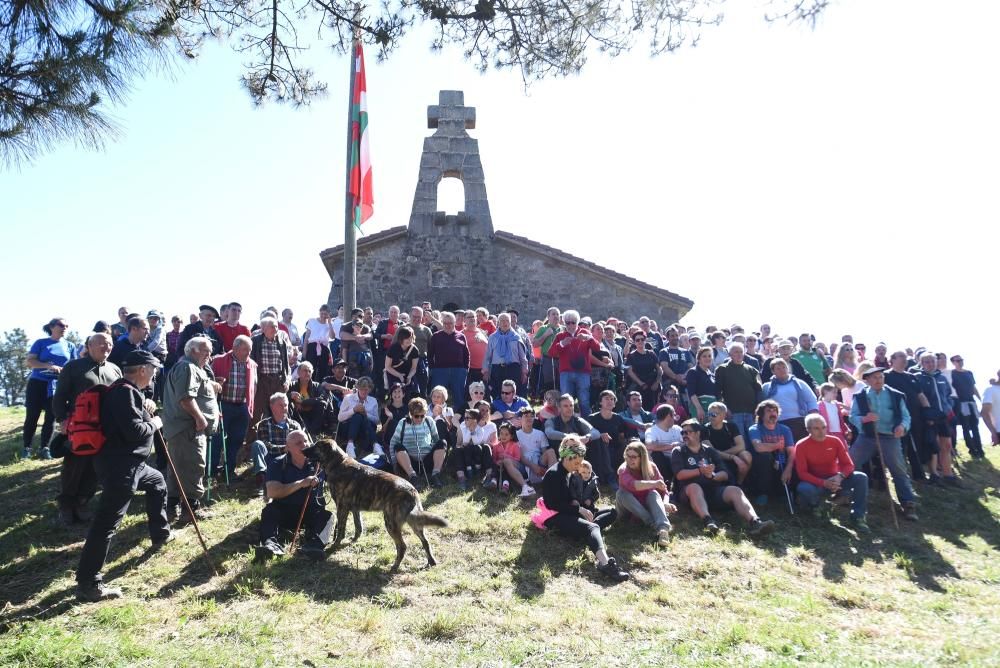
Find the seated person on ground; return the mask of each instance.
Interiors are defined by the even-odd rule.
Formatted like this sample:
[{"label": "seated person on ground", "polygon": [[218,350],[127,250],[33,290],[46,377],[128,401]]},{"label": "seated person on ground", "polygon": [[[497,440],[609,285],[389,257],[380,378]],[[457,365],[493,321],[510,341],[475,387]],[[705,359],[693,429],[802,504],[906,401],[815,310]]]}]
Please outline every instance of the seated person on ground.
[{"label": "seated person on ground", "polygon": [[646,449],[652,461],[660,472],[665,472],[667,479],[672,479],[670,460],[671,454],[675,446],[682,444],[683,440],[680,427],[675,424],[675,410],[669,403],[658,407],[656,413],[656,422],[646,433],[645,441]]},{"label": "seated person on ground", "polygon": [[526,497],[534,495],[535,491],[524,479],[523,467],[521,463],[521,450],[515,438],[513,425],[503,421],[497,430],[498,440],[492,447],[492,453],[494,469],[494,475],[486,484],[487,489],[494,489],[498,486],[497,479],[501,478],[500,490],[504,495],[509,493],[511,480],[521,488],[521,497]]},{"label": "seated person on ground", "polygon": [[[324,544],[320,536],[331,516],[331,512],[326,510],[322,481],[314,475],[314,470],[303,453],[306,446],[306,433],[300,430],[293,430],[287,434],[286,451],[268,463],[266,478],[266,489],[269,502],[262,511],[260,529],[260,545],[257,549],[257,558],[262,559],[285,553],[279,541],[282,530],[293,533],[302,515],[302,532],[300,553],[313,559],[321,559],[324,555]],[[305,503],[305,515],[301,514]],[[310,500],[306,504],[307,494]]]},{"label": "seated person on ground", "polygon": [[390,442],[390,450],[394,454],[396,462],[414,486],[419,488],[423,486],[418,478],[413,463],[421,467],[426,477],[427,470],[431,469],[430,482],[433,487],[442,487],[444,483],[440,475],[445,455],[445,442],[439,437],[434,420],[426,418],[427,404],[424,399],[418,397],[410,400],[408,404],[408,417],[399,421]]},{"label": "seated person on ground", "polygon": [[626,446],[624,456],[625,460],[618,471],[619,488],[616,494],[616,507],[623,518],[631,515],[656,530],[659,545],[664,546],[668,545],[671,526],[668,517],[668,512],[676,512],[676,507],[669,502],[668,488],[657,465],[651,461],[647,449],[641,442],[634,440]]},{"label": "seated person on ground", "polygon": [[786,425],[779,423],[781,412],[779,405],[774,400],[765,400],[759,404],[756,410],[756,422],[749,430],[752,460],[751,469],[747,478],[748,491],[755,497],[754,504],[765,505],[770,495],[783,495],[782,486],[791,483],[794,467],[794,440],[791,429]]},{"label": "seated person on ground", "polygon": [[370,448],[378,455],[384,454],[381,447],[376,441],[376,427],[378,423],[378,401],[370,394],[374,386],[373,381],[368,377],[363,377],[358,380],[354,392],[345,395],[340,407],[338,418],[340,425],[340,430],[346,431],[347,441],[346,453],[352,458],[356,458],[355,447]]},{"label": "seated person on ground", "polygon": [[852,505],[851,522],[860,534],[869,531],[866,521],[866,507],[868,487],[868,478],[863,472],[857,471],[844,443],[836,437],[828,435],[826,421],[821,415],[812,414],[806,417],[806,426],[810,435],[796,444],[795,466],[800,481],[797,486],[799,504],[808,512],[813,512],[823,497],[835,495],[849,497]]},{"label": "seated person on ground", "polygon": [[773,521],[762,521],[740,488],[729,483],[723,460],[710,444],[702,441],[700,423],[695,419],[689,419],[681,426],[685,442],[673,450],[671,460],[675,481],[675,498],[687,505],[703,520],[707,532],[716,533],[720,528],[710,513],[711,509],[723,509],[729,505],[748,523],[750,535],[759,535],[770,533],[774,527]]},{"label": "seated person on ground", "polygon": [[480,411],[470,408],[465,411],[464,421],[458,429],[456,437],[455,460],[456,474],[459,486],[463,490],[468,489],[469,480],[477,480],[485,472],[491,476],[492,462],[492,454],[490,446],[490,432],[484,427],[480,425]]},{"label": "seated person on ground", "polygon": [[288,436],[291,431],[303,429],[300,424],[288,416],[289,410],[289,403],[288,398],[283,392],[276,392],[271,396],[269,401],[271,416],[263,419],[253,428],[254,440],[251,445],[251,459],[253,466],[253,470],[257,478],[258,496],[263,496],[265,479],[264,474],[270,463],[276,457],[284,452]]},{"label": "seated person on ground", "polygon": [[708,420],[702,427],[702,440],[708,440],[719,453],[726,464],[731,476],[735,476],[736,484],[742,486],[744,481],[748,474],[753,460],[751,453],[746,450],[744,440],[737,425],[725,420],[729,409],[723,402],[714,402],[709,405],[707,414]]},{"label": "seated person on ground", "polygon": [[618,516],[617,509],[608,507],[600,508],[597,504],[600,499],[599,480],[593,469],[591,463],[584,459],[581,463],[577,472],[573,474],[574,492],[574,498],[579,501],[580,506],[590,511],[594,516],[594,522],[605,529],[616,520]]},{"label": "seated person on ground", "polygon": [[520,409],[519,414],[522,426],[515,434],[521,450],[521,461],[527,472],[527,477],[529,484],[536,485],[540,483],[546,470],[556,461],[556,452],[549,447],[547,438],[542,430],[535,428],[535,412],[529,405]]},{"label": "seated person on ground", "polygon": [[543,503],[548,512],[552,513],[544,522],[545,527],[571,538],[585,540],[596,556],[598,572],[618,582],[629,579],[630,575],[621,569],[614,558],[608,555],[601,532],[603,527],[594,521],[596,519],[593,513],[580,505],[579,501],[574,498],[573,491],[572,474],[577,471],[586,454],[586,447],[576,434],[568,434],[559,446],[559,461],[546,472],[542,485]]}]

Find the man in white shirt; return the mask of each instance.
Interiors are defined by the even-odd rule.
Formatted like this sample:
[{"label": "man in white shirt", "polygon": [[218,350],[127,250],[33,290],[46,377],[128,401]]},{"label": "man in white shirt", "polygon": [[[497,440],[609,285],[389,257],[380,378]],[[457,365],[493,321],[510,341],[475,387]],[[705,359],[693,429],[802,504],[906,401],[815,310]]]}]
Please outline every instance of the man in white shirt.
[{"label": "man in white shirt", "polygon": [[535,413],[531,407],[524,407],[519,410],[521,428],[517,430],[516,436],[521,452],[521,460],[528,472],[528,480],[531,485],[540,484],[546,471],[555,461],[555,452],[548,447],[548,440],[542,430],[534,428]]},{"label": "man in white shirt", "polygon": [[668,404],[659,406],[656,412],[656,422],[645,432],[645,443],[651,459],[665,477],[669,477],[668,473],[671,471],[670,458],[673,448],[684,443],[681,428],[674,423],[675,417],[674,408]]},{"label": "man in white shirt", "polygon": [[282,323],[287,330],[292,345],[299,347],[301,344],[301,339],[296,325],[292,323],[293,311],[287,307],[281,313],[282,319]]},{"label": "man in white shirt", "polygon": [[333,335],[331,338],[331,350],[334,358],[340,356],[341,340],[341,330],[344,324],[344,319],[343,317],[344,309],[343,305],[339,305],[337,311],[336,317],[332,320],[332,329]]}]

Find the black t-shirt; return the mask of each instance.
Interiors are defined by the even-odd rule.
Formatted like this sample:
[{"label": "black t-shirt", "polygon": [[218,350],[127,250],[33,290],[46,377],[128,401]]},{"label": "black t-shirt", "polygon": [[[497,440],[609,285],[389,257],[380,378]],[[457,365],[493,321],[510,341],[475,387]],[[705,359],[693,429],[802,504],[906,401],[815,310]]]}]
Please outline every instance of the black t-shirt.
[{"label": "black t-shirt", "polygon": [[656,353],[647,349],[645,352],[634,351],[627,356],[626,363],[643,383],[651,383],[656,380],[658,361]]},{"label": "black t-shirt", "polygon": [[725,421],[719,430],[712,428],[710,423],[704,424],[701,429],[701,438],[710,442],[715,450],[722,452],[727,451],[735,446],[735,437],[740,436],[739,428],[734,424]]},{"label": "black t-shirt", "polygon": [[[357,379],[345,375],[343,379],[339,380],[333,376],[328,376],[321,382],[349,388],[348,389],[353,391],[357,383]],[[335,397],[342,402],[345,395],[343,392],[335,390],[330,390],[329,394]]]},{"label": "black t-shirt", "polygon": [[[682,470],[697,470],[701,464],[714,464],[715,471],[719,472],[726,471],[723,460],[715,448],[702,444],[697,454],[691,452],[686,444],[675,447],[671,454],[671,466],[675,476]],[[708,479],[704,475],[684,481],[677,481],[679,485],[698,484],[705,486],[712,486],[729,483],[722,483]]]},{"label": "black t-shirt", "polygon": [[607,433],[612,437],[612,443],[619,443],[623,437],[625,428],[624,421],[620,415],[613,413],[610,419],[605,420],[599,411],[590,415],[587,420],[600,434]]},{"label": "black t-shirt", "polygon": [[393,359],[392,369],[404,375],[409,374],[413,359],[419,358],[419,351],[415,345],[411,345],[407,350],[404,350],[401,344],[397,342],[391,345],[387,352],[387,357]]},{"label": "black t-shirt", "polygon": [[[273,481],[285,484],[296,482],[315,473],[313,468],[307,460],[303,468],[296,467],[286,453],[277,457],[268,465],[265,478],[268,482]],[[313,502],[321,506],[325,505],[323,494],[324,484],[320,484],[308,491],[304,488],[297,490],[291,494],[282,498],[271,501],[283,506],[299,508],[303,505],[307,493],[312,493]]]}]

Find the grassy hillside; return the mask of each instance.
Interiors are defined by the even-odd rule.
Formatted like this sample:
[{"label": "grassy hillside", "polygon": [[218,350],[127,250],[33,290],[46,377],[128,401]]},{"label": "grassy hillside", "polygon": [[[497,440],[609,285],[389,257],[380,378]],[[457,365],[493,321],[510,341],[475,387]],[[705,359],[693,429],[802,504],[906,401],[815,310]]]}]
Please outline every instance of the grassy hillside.
[{"label": "grassy hillside", "polygon": [[758,543],[749,539],[733,514],[721,516],[731,524],[727,535],[707,538],[688,514],[676,518],[673,545],[660,550],[641,526],[615,525],[607,534],[608,547],[634,574],[633,582],[613,586],[597,575],[583,546],[534,530],[520,501],[477,492],[460,494],[454,485],[425,494],[425,506],[451,520],[450,528],[428,530],[440,566],[427,570],[415,536],[406,534],[410,550],[399,575],[386,574],[395,552],[376,515],[367,516],[368,534],[315,565],[295,556],[255,566],[248,546],[255,541],[261,503],[246,486],[217,491],[216,517],[202,525],[214,560],[224,568],[223,576],[212,576],[190,527],[162,552],[150,557],[141,501],[134,506],[111,550],[107,573],[127,593],[123,600],[93,605],[75,604],[73,574],[85,533],[59,527],[54,520],[59,462],[15,461],[22,413],[4,408],[0,422],[0,666],[166,665],[455,666],[779,665],[784,664],[1000,665],[1000,523],[1000,448],[989,448],[989,460],[959,464],[969,488],[958,492],[920,488],[922,522],[893,529],[884,490],[871,494],[871,536],[859,537],[846,527],[846,510],[837,510],[832,520],[802,519],[773,504],[761,513],[778,521],[778,532]]}]

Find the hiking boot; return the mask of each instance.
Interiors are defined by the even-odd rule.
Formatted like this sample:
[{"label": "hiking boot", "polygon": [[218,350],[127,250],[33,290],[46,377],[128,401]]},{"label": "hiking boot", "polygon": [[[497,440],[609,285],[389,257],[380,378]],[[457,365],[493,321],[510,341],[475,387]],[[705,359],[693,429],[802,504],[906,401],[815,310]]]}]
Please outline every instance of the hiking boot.
[{"label": "hiking boot", "polygon": [[707,516],[703,518],[704,530],[708,533],[714,535],[718,533],[720,529],[719,525],[716,522],[711,516]]},{"label": "hiking boot", "polygon": [[852,516],[850,519],[851,526],[855,529],[858,534],[866,534],[870,533],[870,529],[864,517],[856,517]]},{"label": "hiking boot", "polygon": [[670,543],[670,530],[665,528],[658,531],[657,538],[657,545],[664,548],[668,547]]},{"label": "hiking boot", "polygon": [[102,581],[89,586],[78,585],[76,593],[77,600],[84,602],[98,602],[106,600],[121,598],[123,593],[120,589],[107,587]]},{"label": "hiking boot", "polygon": [[51,460],[52,456],[49,447],[45,446],[40,449],[39,454],[39,459],[44,460]]},{"label": "hiking boot", "polygon": [[960,489],[964,489],[965,486],[958,477],[953,475],[954,476],[944,476],[942,479],[943,484],[949,487]]},{"label": "hiking boot", "polygon": [[614,558],[612,556],[605,565],[596,567],[599,572],[615,582],[622,582],[630,579],[631,575],[621,569]]},{"label": "hiking boot", "polygon": [[176,538],[176,534],[172,531],[168,530],[168,534],[163,538],[154,540],[151,542],[150,551],[156,552],[163,548],[166,544],[173,542]]},{"label": "hiking boot", "polygon": [[408,479],[411,485],[418,490],[422,489],[422,483],[419,477],[415,473],[412,475],[410,475]]},{"label": "hiking boot", "polygon": [[285,554],[284,550],[276,540],[268,538],[264,543],[255,547],[255,552],[254,561],[257,562],[268,560],[276,556],[281,556]]},{"label": "hiking boot", "polygon": [[436,488],[441,488],[445,485],[441,477],[440,472],[432,473],[430,480],[432,486]]},{"label": "hiking boot", "polygon": [[775,523],[770,520],[762,520],[758,518],[750,522],[748,533],[752,536],[764,536],[774,531]]},{"label": "hiking boot", "polygon": [[324,545],[318,537],[313,537],[304,540],[298,550],[298,553],[314,561],[319,561],[325,558],[325,554]]},{"label": "hiking boot", "polygon": [[916,504],[911,501],[902,504],[902,513],[904,518],[910,521],[918,521],[919,518],[916,511]]}]

